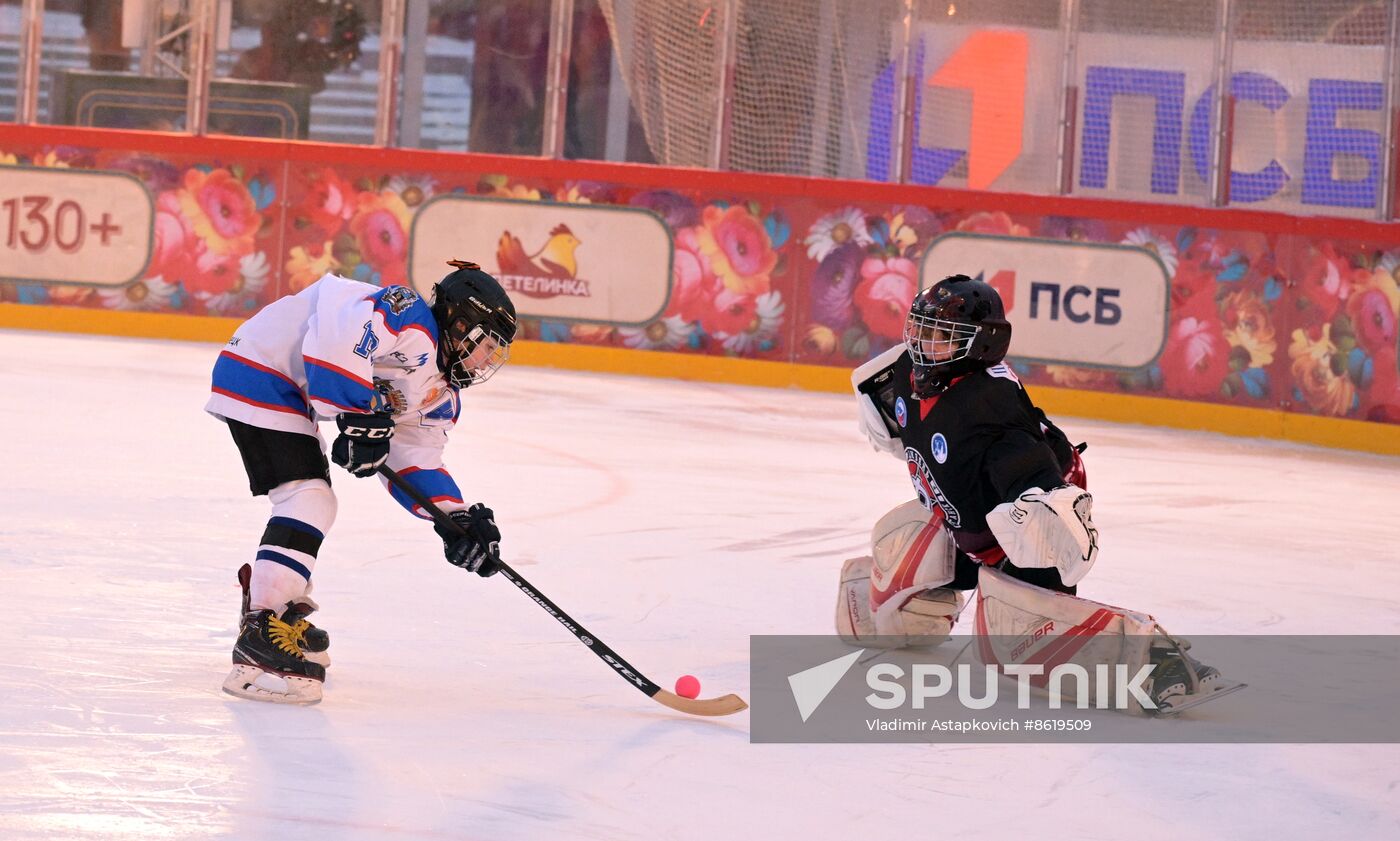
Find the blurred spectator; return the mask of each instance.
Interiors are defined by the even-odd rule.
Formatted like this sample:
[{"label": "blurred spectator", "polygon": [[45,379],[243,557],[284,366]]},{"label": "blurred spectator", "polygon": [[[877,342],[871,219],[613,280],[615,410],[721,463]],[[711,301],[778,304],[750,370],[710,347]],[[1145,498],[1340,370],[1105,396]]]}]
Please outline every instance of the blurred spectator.
[{"label": "blurred spectator", "polygon": [[87,38],[89,49],[89,67],[94,70],[121,72],[128,70],[131,52],[121,45],[122,25],[122,0],[81,0],[80,17]]},{"label": "blurred spectator", "polygon": [[288,0],[277,4],[261,25],[261,43],[241,55],[231,71],[231,77],[263,81],[288,82],[305,86],[313,92],[320,92],[326,87],[325,76],[332,71],[350,66],[360,56],[360,43],[365,33],[364,18],[355,0]]},{"label": "blurred spectator", "polygon": [[475,7],[475,29],[476,55],[472,81],[471,116],[468,143],[469,151],[492,153],[538,155],[542,149],[544,92],[548,61],[549,0],[481,0]]}]

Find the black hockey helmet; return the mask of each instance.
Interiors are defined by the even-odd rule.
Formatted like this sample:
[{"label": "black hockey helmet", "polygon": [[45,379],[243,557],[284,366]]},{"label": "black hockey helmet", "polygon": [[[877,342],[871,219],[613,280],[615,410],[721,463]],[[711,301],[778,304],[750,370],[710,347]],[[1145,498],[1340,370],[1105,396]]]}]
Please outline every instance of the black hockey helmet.
[{"label": "black hockey helmet", "polygon": [[914,397],[925,398],[942,393],[956,378],[1001,362],[1005,356],[1010,342],[1011,330],[1000,296],[990,284],[964,275],[953,275],[942,280],[915,296],[906,322],[904,336],[913,363]]},{"label": "black hockey helmet", "polygon": [[516,311],[508,295],[497,280],[474,263],[451,259],[448,264],[455,269],[434,286],[433,314],[439,328],[439,366],[452,384],[463,388],[486,380],[508,359],[509,347],[517,332]]}]

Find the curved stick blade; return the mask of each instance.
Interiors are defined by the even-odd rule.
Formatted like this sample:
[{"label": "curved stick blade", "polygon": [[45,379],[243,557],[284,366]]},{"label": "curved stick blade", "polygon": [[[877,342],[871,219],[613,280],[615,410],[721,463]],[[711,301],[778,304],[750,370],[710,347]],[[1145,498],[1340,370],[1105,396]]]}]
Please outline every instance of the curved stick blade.
[{"label": "curved stick blade", "polygon": [[661,688],[652,696],[654,700],[677,711],[698,716],[722,716],[734,714],[748,708],[747,703],[737,695],[730,694],[715,698],[701,699],[687,699]]}]

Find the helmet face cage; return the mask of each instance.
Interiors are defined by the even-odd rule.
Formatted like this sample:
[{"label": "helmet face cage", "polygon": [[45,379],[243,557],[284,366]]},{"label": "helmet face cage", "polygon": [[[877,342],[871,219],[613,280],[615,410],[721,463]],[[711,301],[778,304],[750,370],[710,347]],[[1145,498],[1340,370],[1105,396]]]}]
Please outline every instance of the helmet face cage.
[{"label": "helmet face cage", "polygon": [[906,321],[904,339],[913,362],[916,366],[933,367],[949,365],[970,355],[974,344],[981,329],[978,325],[938,318],[934,316],[911,311]]},{"label": "helmet face cage", "polygon": [[503,338],[500,333],[480,323],[468,327],[466,318],[459,318],[452,323],[449,335],[443,339],[447,346],[449,363],[445,372],[450,382],[460,388],[483,382],[490,378],[509,358],[509,341]]}]

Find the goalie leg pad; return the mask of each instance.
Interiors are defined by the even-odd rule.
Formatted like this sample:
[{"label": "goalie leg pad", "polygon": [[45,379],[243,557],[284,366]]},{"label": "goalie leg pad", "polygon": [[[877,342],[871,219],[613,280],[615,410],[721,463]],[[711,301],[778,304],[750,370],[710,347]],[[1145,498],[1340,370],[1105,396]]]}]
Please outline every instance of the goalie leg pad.
[{"label": "goalie leg pad", "polygon": [[[836,613],[837,631],[847,643],[898,645],[910,644],[908,637],[944,637],[949,633],[963,604],[962,595],[943,586],[953,581],[956,546],[944,526],[942,511],[929,512],[915,499],[895,507],[877,522],[871,533],[872,555],[847,560],[842,568]],[[872,637],[888,638],[872,642]]]},{"label": "goalie leg pad", "polygon": [[847,644],[884,647],[898,647],[910,644],[935,644],[948,636],[964,604],[964,595],[952,589],[941,587],[915,593],[898,606],[889,601],[877,614],[871,612],[870,587],[873,559],[867,556],[847,560],[842,568],[835,617],[836,631]]},{"label": "goalie leg pad", "polygon": [[[1153,616],[1030,585],[984,565],[980,570],[976,624],[978,656],[985,665],[1025,665],[1042,667],[1043,674],[1029,678],[1031,685],[1047,691],[1056,705],[1105,706],[1115,692],[1116,666],[1123,663],[1131,676],[1151,665],[1149,650],[1158,626]],[[1088,679],[1049,680],[1052,670],[1063,663],[1082,667]],[[1153,705],[1130,693],[1124,699],[1131,712],[1151,711]],[[1095,668],[1100,664],[1110,665],[1106,673]],[[1108,681],[1100,680],[1107,673]]]},{"label": "goalie leg pad", "polygon": [[945,527],[942,510],[928,511],[915,499],[896,507],[882,517],[873,527],[871,535],[871,551],[872,559],[870,600],[872,612],[896,611],[917,593],[948,584],[954,577],[956,545]]}]

